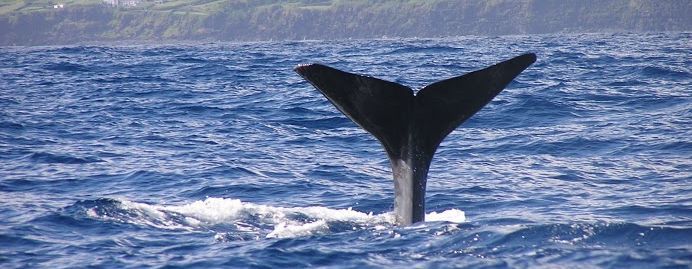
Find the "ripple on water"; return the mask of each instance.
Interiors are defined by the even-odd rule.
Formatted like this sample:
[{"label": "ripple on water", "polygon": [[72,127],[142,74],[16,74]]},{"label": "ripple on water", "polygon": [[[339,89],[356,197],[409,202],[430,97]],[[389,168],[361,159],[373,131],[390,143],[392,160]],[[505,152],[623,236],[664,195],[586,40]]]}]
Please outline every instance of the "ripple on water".
[{"label": "ripple on water", "polygon": [[[74,268],[150,267],[165,264],[174,267],[398,267],[529,268],[540,267],[595,268],[688,268],[692,251],[690,160],[691,149],[689,33],[659,33],[651,34],[607,34],[445,38],[437,39],[316,41],[146,45],[121,46],[115,45],[0,48],[0,223],[0,264],[10,268],[39,267]],[[539,59],[490,104],[448,136],[437,153],[428,178],[427,222],[403,228],[393,225],[393,186],[386,156],[379,142],[338,112],[322,95],[292,71],[297,64],[316,62],[401,83],[417,89],[438,80],[472,71],[526,52],[536,52]]]}]

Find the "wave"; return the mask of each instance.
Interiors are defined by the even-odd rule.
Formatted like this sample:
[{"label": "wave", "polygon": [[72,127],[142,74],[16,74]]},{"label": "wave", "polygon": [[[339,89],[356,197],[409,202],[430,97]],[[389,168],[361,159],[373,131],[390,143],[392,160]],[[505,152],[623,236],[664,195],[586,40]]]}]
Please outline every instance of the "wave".
[{"label": "wave", "polygon": [[55,71],[74,72],[86,72],[90,69],[86,66],[81,64],[66,62],[60,62],[58,63],[54,63],[45,65],[44,68],[47,70]]},{"label": "wave", "polygon": [[670,79],[687,79],[692,78],[692,74],[685,70],[672,68],[673,67],[653,66],[645,66],[641,71],[644,76],[659,78],[664,77]]},{"label": "wave", "polygon": [[452,53],[464,50],[463,48],[453,47],[449,46],[437,45],[435,46],[417,47],[409,46],[401,48],[397,48],[387,52],[384,54],[391,55],[397,55],[411,53]]},{"label": "wave", "polygon": [[[75,206],[80,207],[89,218],[105,221],[133,224],[171,230],[212,230],[217,232],[216,238],[222,240],[226,238],[236,238],[241,234],[245,234],[240,238],[288,238],[359,229],[370,229],[379,230],[395,226],[395,219],[392,212],[377,214],[361,212],[351,209],[333,209],[319,206],[303,207],[281,207],[256,204],[228,198],[209,198],[181,205],[160,205],[135,202],[127,200],[102,198],[102,199],[77,202]],[[425,215],[428,222],[439,222],[462,223],[466,221],[464,211],[452,209],[441,212],[432,212]]]},{"label": "wave", "polygon": [[35,152],[26,156],[26,158],[34,162],[39,163],[49,163],[72,164],[82,164],[100,162],[105,162],[99,158],[91,157],[78,157],[70,155],[66,155],[56,154],[45,152]]},{"label": "wave", "polygon": [[16,131],[20,130],[25,129],[25,125],[22,124],[17,122],[11,121],[4,121],[0,120],[0,130]]}]

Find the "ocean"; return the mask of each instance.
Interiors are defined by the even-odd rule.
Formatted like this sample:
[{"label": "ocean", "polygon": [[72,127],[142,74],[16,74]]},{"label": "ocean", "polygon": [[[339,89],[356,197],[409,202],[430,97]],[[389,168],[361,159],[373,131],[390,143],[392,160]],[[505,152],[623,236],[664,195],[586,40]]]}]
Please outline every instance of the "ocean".
[{"label": "ocean", "polygon": [[[558,268],[692,268],[692,33],[624,33],[620,34],[560,34],[556,35],[280,42],[147,44],[143,45],[109,44],[0,48],[0,268]],[[527,52],[537,53],[538,59],[487,106],[449,135],[439,147],[428,176],[426,222],[404,227],[395,226],[393,214],[393,183],[387,156],[378,141],[339,112],[322,95],[292,70],[299,64],[319,62],[346,71],[377,77],[419,89],[436,81],[480,69]]]}]

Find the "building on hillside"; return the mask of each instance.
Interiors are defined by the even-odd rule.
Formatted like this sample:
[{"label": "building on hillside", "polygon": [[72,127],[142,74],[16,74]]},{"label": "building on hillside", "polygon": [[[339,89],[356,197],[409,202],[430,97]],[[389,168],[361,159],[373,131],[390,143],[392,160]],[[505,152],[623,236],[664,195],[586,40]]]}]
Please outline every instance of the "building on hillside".
[{"label": "building on hillside", "polygon": [[132,7],[134,7],[141,2],[143,2],[143,0],[102,0],[106,3],[112,6]]}]

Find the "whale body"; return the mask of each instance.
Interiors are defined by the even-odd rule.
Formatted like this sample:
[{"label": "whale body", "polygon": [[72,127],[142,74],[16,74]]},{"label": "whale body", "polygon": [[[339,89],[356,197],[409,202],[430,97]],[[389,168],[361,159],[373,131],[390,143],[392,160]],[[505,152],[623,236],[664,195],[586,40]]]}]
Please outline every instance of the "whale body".
[{"label": "whale body", "polygon": [[536,61],[536,54],[530,53],[507,60],[486,68],[455,77],[436,82],[421,89],[415,94],[411,88],[396,83],[375,78],[346,72],[320,64],[299,65],[294,70],[316,88],[341,112],[380,141],[389,158],[393,175],[395,190],[394,208],[397,223],[404,226],[425,220],[425,194],[428,170],[437,147],[447,135],[487,104],[498,94],[518,75]]}]

